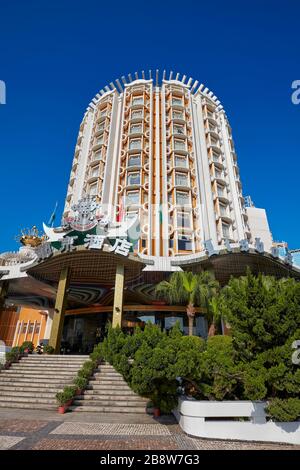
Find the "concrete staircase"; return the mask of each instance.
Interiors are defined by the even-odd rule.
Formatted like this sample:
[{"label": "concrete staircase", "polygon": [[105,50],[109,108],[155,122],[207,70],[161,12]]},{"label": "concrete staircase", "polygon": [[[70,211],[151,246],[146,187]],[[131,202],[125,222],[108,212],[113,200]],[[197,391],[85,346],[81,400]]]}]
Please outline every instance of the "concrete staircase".
[{"label": "concrete staircase", "polygon": [[16,408],[39,409],[54,410],[58,407],[55,397],[56,393],[61,390],[67,385],[71,385],[79,369],[90,356],[54,355],[37,355],[33,354],[23,358],[19,362],[11,365],[10,369],[0,372],[0,408]]},{"label": "concrete staircase", "polygon": [[123,378],[111,365],[106,363],[100,365],[90,381],[88,387],[81,396],[77,396],[70,408],[74,411],[86,411],[106,413],[145,413],[148,400],[139,396],[132,391]]}]

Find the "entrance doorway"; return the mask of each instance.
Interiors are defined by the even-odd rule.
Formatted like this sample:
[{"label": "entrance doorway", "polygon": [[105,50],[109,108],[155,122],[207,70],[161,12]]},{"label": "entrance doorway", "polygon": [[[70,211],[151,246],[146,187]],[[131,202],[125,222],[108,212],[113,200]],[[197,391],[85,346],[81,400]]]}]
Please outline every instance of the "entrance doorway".
[{"label": "entrance doorway", "polygon": [[95,314],[68,315],[65,317],[61,345],[61,350],[62,354],[88,354],[92,352],[95,345],[102,341],[105,336],[105,329],[107,322],[112,321],[112,313],[93,313]]}]

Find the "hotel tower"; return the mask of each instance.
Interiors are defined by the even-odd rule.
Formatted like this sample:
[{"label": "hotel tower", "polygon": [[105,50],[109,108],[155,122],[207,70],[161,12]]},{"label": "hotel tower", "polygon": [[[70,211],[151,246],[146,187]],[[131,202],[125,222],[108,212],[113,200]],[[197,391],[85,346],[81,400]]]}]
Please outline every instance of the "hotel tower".
[{"label": "hotel tower", "polygon": [[204,250],[204,240],[211,240],[215,247],[222,245],[225,239],[233,243],[246,239],[251,243],[253,239],[248,222],[231,128],[225,112],[220,102],[212,92],[196,81],[170,73],[167,77],[164,71],[161,81],[158,72],[152,76],[151,70],[148,75],[122,77],[122,82],[118,80],[101,90],[88,106],[79,130],[65,204],[64,217],[72,216],[72,206],[85,196],[95,196],[100,204],[107,209],[111,219],[117,221],[137,215],[140,221],[141,235],[135,246],[135,251],[144,256],[167,257],[199,253]]}]

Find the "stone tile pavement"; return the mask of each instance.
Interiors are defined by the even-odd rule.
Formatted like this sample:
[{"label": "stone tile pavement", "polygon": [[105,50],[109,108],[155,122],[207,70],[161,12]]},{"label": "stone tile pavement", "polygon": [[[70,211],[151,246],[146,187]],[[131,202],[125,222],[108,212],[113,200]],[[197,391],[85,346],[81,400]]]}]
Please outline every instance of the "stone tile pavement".
[{"label": "stone tile pavement", "polygon": [[300,450],[300,446],[253,443],[231,441],[211,440],[191,438],[183,433],[173,417],[163,417],[156,420],[150,415],[125,415],[119,414],[115,415],[95,413],[68,413],[59,416],[56,412],[31,411],[2,409],[0,413],[0,450],[6,449],[15,450],[111,450],[192,450],[196,451],[203,450],[276,450],[295,449]]}]

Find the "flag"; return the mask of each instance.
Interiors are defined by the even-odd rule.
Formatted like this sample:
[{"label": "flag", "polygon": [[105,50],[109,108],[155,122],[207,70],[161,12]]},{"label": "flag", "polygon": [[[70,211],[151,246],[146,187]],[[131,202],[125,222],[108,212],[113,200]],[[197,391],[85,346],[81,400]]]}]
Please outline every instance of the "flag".
[{"label": "flag", "polygon": [[56,217],[56,212],[58,205],[58,204],[56,201],[55,207],[52,213],[48,222],[48,226],[54,227],[53,226],[53,224]]}]

